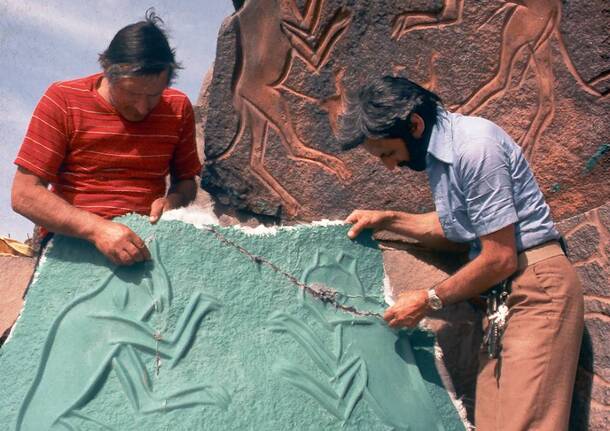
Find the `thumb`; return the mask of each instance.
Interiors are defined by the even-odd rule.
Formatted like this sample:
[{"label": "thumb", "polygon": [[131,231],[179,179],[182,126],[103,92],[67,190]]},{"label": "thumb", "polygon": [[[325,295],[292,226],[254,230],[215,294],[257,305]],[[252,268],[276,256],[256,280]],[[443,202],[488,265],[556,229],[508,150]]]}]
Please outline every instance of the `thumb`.
[{"label": "thumb", "polygon": [[163,213],[163,209],[165,204],[165,198],[158,198],[152,203],[151,208],[149,220],[152,223],[156,223],[159,219],[162,213]]}]

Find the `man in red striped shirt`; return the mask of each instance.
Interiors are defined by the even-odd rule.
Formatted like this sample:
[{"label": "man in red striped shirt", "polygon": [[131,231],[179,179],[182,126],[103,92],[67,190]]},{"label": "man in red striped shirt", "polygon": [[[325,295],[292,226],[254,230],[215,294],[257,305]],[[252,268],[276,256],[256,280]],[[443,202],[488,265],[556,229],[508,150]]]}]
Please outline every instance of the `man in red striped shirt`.
[{"label": "man in red striped shirt", "polygon": [[[194,199],[196,192],[195,176],[199,175],[201,168],[196,149],[193,109],[186,95],[169,87],[178,67],[165,34],[158,24],[162,21],[152,12],[148,12],[145,20],[125,27],[116,34],[108,48],[99,58],[104,72],[77,80],[56,82],[47,89],[35,110],[22,145],[15,162],[18,167],[13,183],[12,198],[13,209],[49,231],[90,240],[113,263],[127,265],[151,258],[145,242],[125,225],[111,221],[113,217],[133,212],[149,215],[152,223],[156,222],[164,211],[186,205]],[[172,180],[167,195],[165,179],[168,174]]]}]

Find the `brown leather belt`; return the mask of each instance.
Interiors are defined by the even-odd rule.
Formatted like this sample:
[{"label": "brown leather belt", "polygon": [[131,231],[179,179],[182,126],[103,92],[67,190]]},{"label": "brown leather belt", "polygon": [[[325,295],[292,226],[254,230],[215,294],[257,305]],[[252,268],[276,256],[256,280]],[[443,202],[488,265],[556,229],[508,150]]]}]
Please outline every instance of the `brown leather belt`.
[{"label": "brown leather belt", "polygon": [[551,241],[544,243],[526,250],[518,254],[518,270],[520,271],[536,263],[549,258],[565,254],[558,241]]}]

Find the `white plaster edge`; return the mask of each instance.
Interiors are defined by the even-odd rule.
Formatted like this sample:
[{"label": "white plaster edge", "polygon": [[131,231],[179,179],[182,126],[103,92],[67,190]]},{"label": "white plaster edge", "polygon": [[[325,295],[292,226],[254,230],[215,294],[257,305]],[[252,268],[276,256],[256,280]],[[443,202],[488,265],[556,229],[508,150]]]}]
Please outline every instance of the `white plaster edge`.
[{"label": "white plaster edge", "polygon": [[247,226],[237,225],[234,227],[238,228],[248,235],[253,235],[268,236],[275,235],[281,231],[286,231],[295,230],[318,226],[334,226],[347,224],[342,220],[335,220],[323,219],[310,222],[311,223],[305,223],[289,226],[273,226],[269,227],[261,225],[253,228]]},{"label": "white plaster edge", "polygon": [[383,282],[383,287],[384,299],[386,303],[390,306],[394,305],[395,301],[393,295],[393,293],[389,275],[388,274],[385,267],[385,261],[383,264],[383,271],[384,275]]},{"label": "white plaster edge", "polygon": [[[434,359],[436,368],[445,389],[449,395],[450,399],[454,406],[464,426],[467,431],[475,431],[475,426],[468,420],[466,409],[461,399],[457,396],[453,382],[443,360],[444,354],[442,349],[435,337],[434,350]],[[428,322],[425,317],[419,324],[418,326],[428,331],[432,332],[430,327],[428,326]]]},{"label": "white plaster edge", "polygon": [[[162,214],[161,220],[168,221],[180,221],[192,225],[197,228],[201,229],[208,225],[219,226],[219,220],[213,212],[212,207],[200,207],[196,205],[189,206],[168,211]],[[278,232],[306,228],[314,226],[331,226],[347,224],[342,220],[335,220],[324,219],[289,226],[267,226],[261,225],[254,227],[245,226],[240,224],[229,226],[229,227],[238,229],[249,235],[267,236],[276,235]]]},{"label": "white plaster edge", "polygon": [[[47,259],[47,254],[53,246],[53,239],[52,237],[44,249],[43,253],[38,260],[34,269],[34,273],[31,280],[26,288],[28,292],[37,282],[39,277],[39,271],[43,264],[44,265]],[[27,303],[27,294],[24,298],[22,306],[16,319],[3,345],[5,345],[9,343],[18,324],[20,320]]]},{"label": "white plaster edge", "polygon": [[189,205],[189,206],[171,210],[163,213],[160,220],[171,221],[180,221],[200,229],[204,226],[209,225],[218,225],[219,221],[213,211],[212,206],[203,208],[195,205]]}]

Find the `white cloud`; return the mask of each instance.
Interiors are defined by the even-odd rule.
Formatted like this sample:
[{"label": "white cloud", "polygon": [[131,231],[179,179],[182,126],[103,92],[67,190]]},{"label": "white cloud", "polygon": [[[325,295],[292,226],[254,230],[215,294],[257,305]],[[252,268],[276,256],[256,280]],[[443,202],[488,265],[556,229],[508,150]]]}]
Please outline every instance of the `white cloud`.
[{"label": "white cloud", "polygon": [[40,30],[64,36],[79,44],[89,45],[93,42],[101,46],[106,45],[116,30],[117,26],[111,19],[106,20],[98,14],[88,13],[84,10],[80,11],[73,2],[53,2],[10,0],[5,0],[7,6],[5,10],[6,14],[5,19],[26,19],[33,26]]}]

